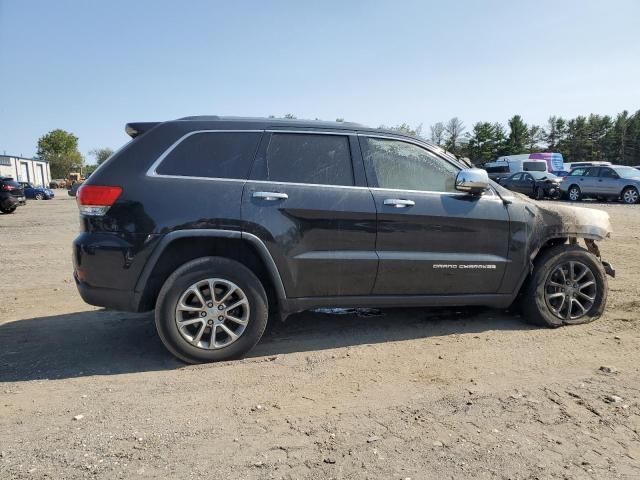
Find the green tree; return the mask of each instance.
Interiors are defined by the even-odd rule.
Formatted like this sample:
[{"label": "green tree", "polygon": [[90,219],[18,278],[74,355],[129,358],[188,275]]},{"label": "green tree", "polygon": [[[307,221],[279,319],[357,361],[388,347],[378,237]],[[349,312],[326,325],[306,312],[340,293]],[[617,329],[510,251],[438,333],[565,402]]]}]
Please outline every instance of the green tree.
[{"label": "green tree", "polygon": [[83,157],[78,150],[78,138],[71,133],[57,128],[42,136],[38,141],[37,153],[38,157],[49,162],[51,170],[51,174],[53,178],[64,177],[71,171],[80,171],[84,163]]},{"label": "green tree", "polygon": [[543,142],[545,137],[543,128],[536,125],[532,125],[528,131],[528,144],[527,148],[529,153],[536,152],[541,150],[540,143]]},{"label": "green tree", "polygon": [[472,132],[468,140],[467,149],[468,156],[474,164],[482,164],[490,161],[494,159],[496,147],[495,125],[488,122],[478,122],[473,125]]},{"label": "green tree", "polygon": [[526,152],[529,141],[529,130],[526,124],[520,115],[514,115],[508,122],[509,129],[510,129],[506,147],[508,155],[514,155],[524,153]]},{"label": "green tree", "polygon": [[557,150],[558,144],[564,140],[566,135],[566,121],[562,117],[550,116],[547,122],[547,126],[544,130],[544,140],[547,144],[547,149],[553,152]]},{"label": "green tree", "polygon": [[384,125],[381,125],[377,128],[395,131],[407,135],[417,137],[421,136],[422,130],[422,123],[415,127],[413,127],[406,123],[403,123],[398,125],[389,127]]},{"label": "green tree", "polygon": [[107,147],[105,148],[101,148],[95,149],[89,152],[90,155],[94,156],[96,160],[96,164],[99,165],[101,164],[109,158],[114,152],[111,148]]}]

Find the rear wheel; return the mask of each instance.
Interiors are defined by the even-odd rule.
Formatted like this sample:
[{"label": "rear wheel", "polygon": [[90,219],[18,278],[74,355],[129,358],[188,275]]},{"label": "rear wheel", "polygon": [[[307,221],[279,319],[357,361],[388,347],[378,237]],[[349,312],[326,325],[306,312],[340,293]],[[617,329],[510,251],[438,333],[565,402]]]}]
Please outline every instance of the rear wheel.
[{"label": "rear wheel", "polygon": [[574,185],[569,188],[568,193],[568,197],[570,201],[580,201],[582,197],[581,191],[579,187],[575,185]]},{"label": "rear wheel", "polygon": [[240,357],[252,349],[261,337],[266,327],[268,314],[268,305],[266,293],[260,281],[250,270],[240,263],[222,257],[204,257],[189,262],[180,267],[166,280],[157,299],[155,316],[158,333],[165,346],[173,355],[188,363],[196,363],[228,360]]},{"label": "rear wheel", "polygon": [[522,305],[525,318],[532,323],[552,327],[558,327],[563,325],[588,323],[600,317],[604,310],[607,298],[608,288],[605,271],[597,257],[581,247],[565,244],[550,248],[536,260],[533,274],[525,288]]},{"label": "rear wheel", "polygon": [[640,196],[638,190],[634,187],[628,187],[623,190],[621,197],[623,202],[627,204],[635,204],[639,202]]}]

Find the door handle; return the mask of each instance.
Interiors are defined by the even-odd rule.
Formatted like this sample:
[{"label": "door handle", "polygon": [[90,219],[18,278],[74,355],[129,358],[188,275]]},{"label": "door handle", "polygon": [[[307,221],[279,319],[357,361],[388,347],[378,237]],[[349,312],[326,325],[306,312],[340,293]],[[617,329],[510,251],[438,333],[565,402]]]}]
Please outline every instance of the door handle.
[{"label": "door handle", "polygon": [[259,191],[253,193],[251,197],[269,201],[274,201],[288,199],[288,195],[286,193],[274,192],[269,192]]},{"label": "door handle", "polygon": [[396,199],[393,198],[389,199],[385,199],[383,203],[388,206],[392,206],[396,208],[404,208],[412,206],[416,205],[415,204],[415,202],[411,200],[401,199]]}]

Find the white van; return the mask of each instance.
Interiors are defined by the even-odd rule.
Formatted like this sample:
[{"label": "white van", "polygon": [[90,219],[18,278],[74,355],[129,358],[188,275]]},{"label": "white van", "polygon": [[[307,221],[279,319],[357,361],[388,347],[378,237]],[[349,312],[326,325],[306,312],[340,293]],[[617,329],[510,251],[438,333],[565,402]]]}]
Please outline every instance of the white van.
[{"label": "white van", "polygon": [[500,157],[495,161],[486,163],[480,167],[486,170],[492,180],[499,182],[502,179],[519,172],[526,171],[549,172],[548,164],[545,160],[529,159],[529,154],[524,155],[519,155]]}]

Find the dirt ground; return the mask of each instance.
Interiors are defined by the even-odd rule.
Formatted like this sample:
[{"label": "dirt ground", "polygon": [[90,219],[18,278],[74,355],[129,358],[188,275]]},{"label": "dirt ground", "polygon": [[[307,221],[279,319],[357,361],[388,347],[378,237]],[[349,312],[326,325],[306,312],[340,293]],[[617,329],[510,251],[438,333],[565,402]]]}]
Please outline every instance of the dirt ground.
[{"label": "dirt ground", "polygon": [[272,326],[249,359],[201,366],[184,366],[165,351],[155,332],[151,315],[109,312],[85,305],[77,294],[71,275],[71,242],[78,228],[76,203],[61,191],[55,201],[31,201],[12,215],[0,215],[0,264],[3,270],[0,292],[0,478],[119,478],[299,479],[590,478],[640,478],[640,322],[638,315],[640,304],[640,206],[589,204],[611,213],[614,238],[600,244],[604,258],[613,263],[619,276],[611,282],[607,315],[590,325],[550,330],[531,327],[512,313],[494,310],[387,310],[373,316],[306,313]]}]

